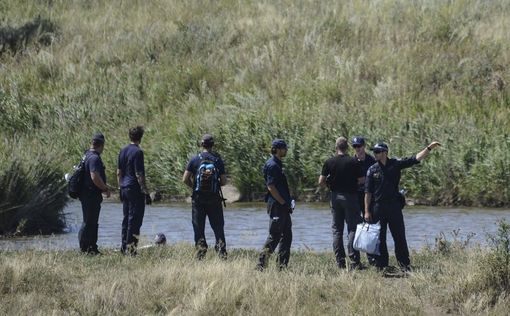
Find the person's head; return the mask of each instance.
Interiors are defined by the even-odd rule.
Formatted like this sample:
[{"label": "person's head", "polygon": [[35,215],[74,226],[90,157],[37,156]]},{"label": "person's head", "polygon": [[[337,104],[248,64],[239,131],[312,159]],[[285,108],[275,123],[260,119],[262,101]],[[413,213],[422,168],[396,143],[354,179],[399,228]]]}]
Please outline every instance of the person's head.
[{"label": "person's head", "polygon": [[129,137],[131,142],[136,143],[140,143],[142,138],[144,134],[144,127],[142,126],[137,126],[129,129]]},{"label": "person's head", "polygon": [[281,139],[274,139],[272,142],[271,149],[271,153],[276,156],[280,158],[285,157],[288,149],[287,145],[285,141]]},{"label": "person's head", "polygon": [[155,244],[158,245],[165,245],[167,240],[166,241],[166,236],[162,233],[157,233],[154,239]]},{"label": "person's head", "polygon": [[358,156],[365,153],[365,141],[364,137],[360,136],[354,136],[352,139],[352,146],[356,152],[357,157]]},{"label": "person's head", "polygon": [[201,145],[204,149],[209,150],[214,146],[214,139],[212,135],[210,134],[204,134],[201,141]]},{"label": "person's head", "polygon": [[335,147],[338,153],[339,152],[346,153],[349,147],[347,139],[344,137],[338,137],[336,140]]},{"label": "person's head", "polygon": [[379,142],[373,147],[371,149],[374,154],[376,160],[379,161],[386,159],[388,154],[388,148],[387,144],[383,143],[384,142]]},{"label": "person's head", "polygon": [[105,138],[103,134],[99,132],[99,133],[94,134],[91,141],[91,148],[92,148],[97,152],[100,154],[101,154],[104,148]]}]

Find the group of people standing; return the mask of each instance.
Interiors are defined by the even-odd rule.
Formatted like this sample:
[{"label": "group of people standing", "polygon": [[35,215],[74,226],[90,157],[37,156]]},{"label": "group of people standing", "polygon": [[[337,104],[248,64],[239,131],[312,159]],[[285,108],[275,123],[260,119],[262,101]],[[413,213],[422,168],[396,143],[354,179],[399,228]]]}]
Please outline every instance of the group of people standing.
[{"label": "group of people standing", "polygon": [[[328,187],[331,193],[333,248],[338,268],[362,269],[360,253],[352,247],[357,225],[364,220],[370,223],[381,222],[380,243],[380,255],[367,255],[368,263],[381,269],[388,266],[388,252],[386,242],[386,233],[388,226],[394,240],[396,258],[401,269],[408,272],[411,268],[402,211],[405,201],[399,191],[401,170],[420,163],[439,143],[435,141],[410,158],[397,159],[388,157],[388,146],[384,143],[378,143],[370,149],[374,155],[367,154],[365,140],[361,135],[351,139],[351,144],[355,151],[354,156],[349,156],[349,141],[344,137],[339,137],[335,142],[336,155],[325,162],[318,180],[319,187]],[[213,135],[205,134],[201,140],[202,151],[190,160],[184,172],[182,181],[192,189],[192,220],[197,259],[203,259],[208,249],[205,233],[205,224],[207,216],[216,239],[214,248],[220,258],[227,259],[223,209],[224,200],[220,189],[227,183],[224,161],[213,150],[214,142]],[[263,174],[267,191],[265,200],[269,217],[269,233],[258,258],[257,269],[264,270],[267,266],[268,259],[278,246],[278,264],[281,270],[288,266],[292,241],[292,215],[295,204],[292,198],[282,162],[289,149],[284,139],[276,139],[271,142],[271,156],[264,165]],[[120,150],[117,169],[117,176],[123,208],[121,252],[135,255],[146,204],[151,202],[146,184],[143,152],[139,146],[144,132],[141,126],[129,129],[130,144]],[[83,213],[83,223],[79,236],[81,251],[98,255],[97,240],[98,218],[103,195],[110,196],[103,165],[100,156],[103,150],[105,140],[103,134],[95,134],[92,140],[90,149],[86,152],[85,164],[86,176],[80,197]],[[350,259],[347,263],[343,237],[345,223],[348,231],[347,254]]]}]

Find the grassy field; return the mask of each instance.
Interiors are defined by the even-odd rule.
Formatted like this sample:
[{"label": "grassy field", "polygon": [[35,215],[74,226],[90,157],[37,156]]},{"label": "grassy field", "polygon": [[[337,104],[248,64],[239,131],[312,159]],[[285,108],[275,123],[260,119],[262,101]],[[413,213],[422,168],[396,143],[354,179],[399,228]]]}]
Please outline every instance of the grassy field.
[{"label": "grassy field", "polygon": [[415,272],[404,278],[387,278],[375,269],[356,271],[337,270],[332,253],[293,252],[288,270],[279,272],[274,262],[265,272],[255,271],[256,251],[231,250],[228,261],[219,260],[211,251],[203,262],[194,260],[194,248],[185,244],[157,247],[141,250],[138,257],[126,257],[117,252],[107,251],[101,256],[82,255],[75,251],[49,252],[28,251],[0,253],[0,314],[59,315],[63,314],[94,315],[148,315],[155,314],[178,315],[387,315],[452,315],[460,314],[507,315],[510,301],[510,273],[509,225],[502,224],[500,231],[494,238],[493,248],[466,247],[466,241],[438,239],[435,247],[412,253]]},{"label": "grassy field", "polygon": [[[321,165],[332,154],[335,137],[365,135],[370,145],[382,139],[389,143],[392,155],[401,156],[414,154],[435,138],[444,144],[421,167],[405,172],[402,184],[413,198],[424,204],[510,206],[510,156],[510,87],[510,1],[457,0],[305,1],[189,1],[167,0],[143,1],[108,1],[6,0],[0,2],[0,168],[7,177],[15,159],[28,171],[44,161],[60,176],[77,163],[93,132],[102,130],[107,140],[104,156],[109,180],[114,185],[117,152],[127,141],[127,129],[135,124],[146,125],[146,135],[143,142],[150,186],[168,195],[183,195],[188,191],[180,181],[187,159],[198,150],[197,142],[203,132],[213,132],[233,183],[248,201],[264,191],[260,169],[269,152],[271,138],[283,137],[291,146],[285,165],[293,193],[298,199],[315,188]],[[25,192],[34,192],[35,181],[27,176]],[[19,201],[15,191],[7,191],[10,201]]]}]

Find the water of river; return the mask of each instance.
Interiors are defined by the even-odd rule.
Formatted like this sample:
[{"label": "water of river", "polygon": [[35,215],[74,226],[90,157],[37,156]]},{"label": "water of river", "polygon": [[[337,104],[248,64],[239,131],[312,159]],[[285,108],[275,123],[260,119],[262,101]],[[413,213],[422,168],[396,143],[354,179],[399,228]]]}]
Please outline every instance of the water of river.
[{"label": "water of river", "polygon": [[[475,233],[471,242],[484,244],[488,233],[495,233],[497,229],[496,220],[505,219],[510,223],[510,210],[494,209],[415,207],[406,207],[404,211],[407,238],[410,248],[417,250],[427,245],[433,246],[435,238],[442,232],[449,240],[453,239],[453,231],[458,231],[458,238],[464,239],[471,233]],[[258,249],[263,245],[268,232],[268,218],[264,204],[233,204],[225,208],[225,230],[228,248],[247,248]],[[191,223],[191,206],[184,204],[147,206],[141,231],[142,237],[141,245],[152,243],[155,234],[161,232],[165,234],[169,243],[193,242],[193,231]],[[308,249],[316,251],[330,250],[332,242],[331,225],[331,214],[327,204],[303,204],[298,206],[292,217],[293,225],[293,249]],[[82,220],[80,202],[72,202],[66,208],[68,228],[67,233],[42,237],[42,236],[0,240],[0,250],[29,249],[78,249],[77,235]],[[99,233],[98,244],[100,248],[118,248],[120,244],[120,236],[122,217],[122,205],[117,203],[103,203],[99,221]],[[209,245],[214,244],[214,236],[211,229],[207,225],[206,234]],[[393,240],[388,235],[388,247],[393,250]]]}]

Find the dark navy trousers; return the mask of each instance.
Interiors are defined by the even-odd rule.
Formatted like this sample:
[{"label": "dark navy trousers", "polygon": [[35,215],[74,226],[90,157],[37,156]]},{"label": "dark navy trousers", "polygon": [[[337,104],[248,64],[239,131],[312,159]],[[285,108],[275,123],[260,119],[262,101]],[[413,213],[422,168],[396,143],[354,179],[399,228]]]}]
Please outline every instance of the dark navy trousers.
[{"label": "dark navy trousers", "polygon": [[83,221],[80,229],[78,235],[80,250],[83,252],[93,252],[98,250],[97,242],[98,238],[98,222],[101,206],[103,199],[101,193],[96,191],[84,190],[79,197],[82,207]]},{"label": "dark navy trousers", "polygon": [[381,229],[379,240],[380,240],[380,256],[374,256],[376,259],[376,265],[381,268],[389,265],[389,259],[386,238],[388,226],[393,237],[395,249],[395,255],[399,266],[406,267],[410,265],[410,259],[408,247],[405,234],[405,228],[403,215],[401,205],[398,200],[393,200],[387,201],[376,202],[373,209],[373,221],[375,222],[380,221]]},{"label": "dark navy trousers", "polygon": [[205,230],[206,217],[208,217],[210,225],[214,233],[216,241],[215,245],[215,249],[221,257],[226,255],[226,245],[224,229],[224,219],[222,202],[219,196],[213,196],[205,198],[203,197],[195,196],[192,200],[192,221],[194,232],[194,239],[197,252],[197,256],[200,260],[206,254],[208,246],[206,241]]},{"label": "dark navy trousers", "polygon": [[121,251],[125,254],[127,250],[132,254],[136,253],[136,247],[137,247],[140,235],[140,229],[142,225],[145,209],[145,195],[141,192],[140,188],[133,188],[130,187],[121,189],[121,196],[123,203],[123,216],[121,238],[122,238],[121,245]]},{"label": "dark navy trousers", "polygon": [[290,252],[292,241],[292,222],[290,212],[288,205],[282,205],[275,201],[268,202],[268,213],[270,218],[269,223],[269,234],[264,244],[263,249],[259,256],[259,266],[264,267],[267,265],[267,259],[275,250],[279,244],[278,257],[278,261],[280,268],[286,267],[288,264],[290,256]]}]

